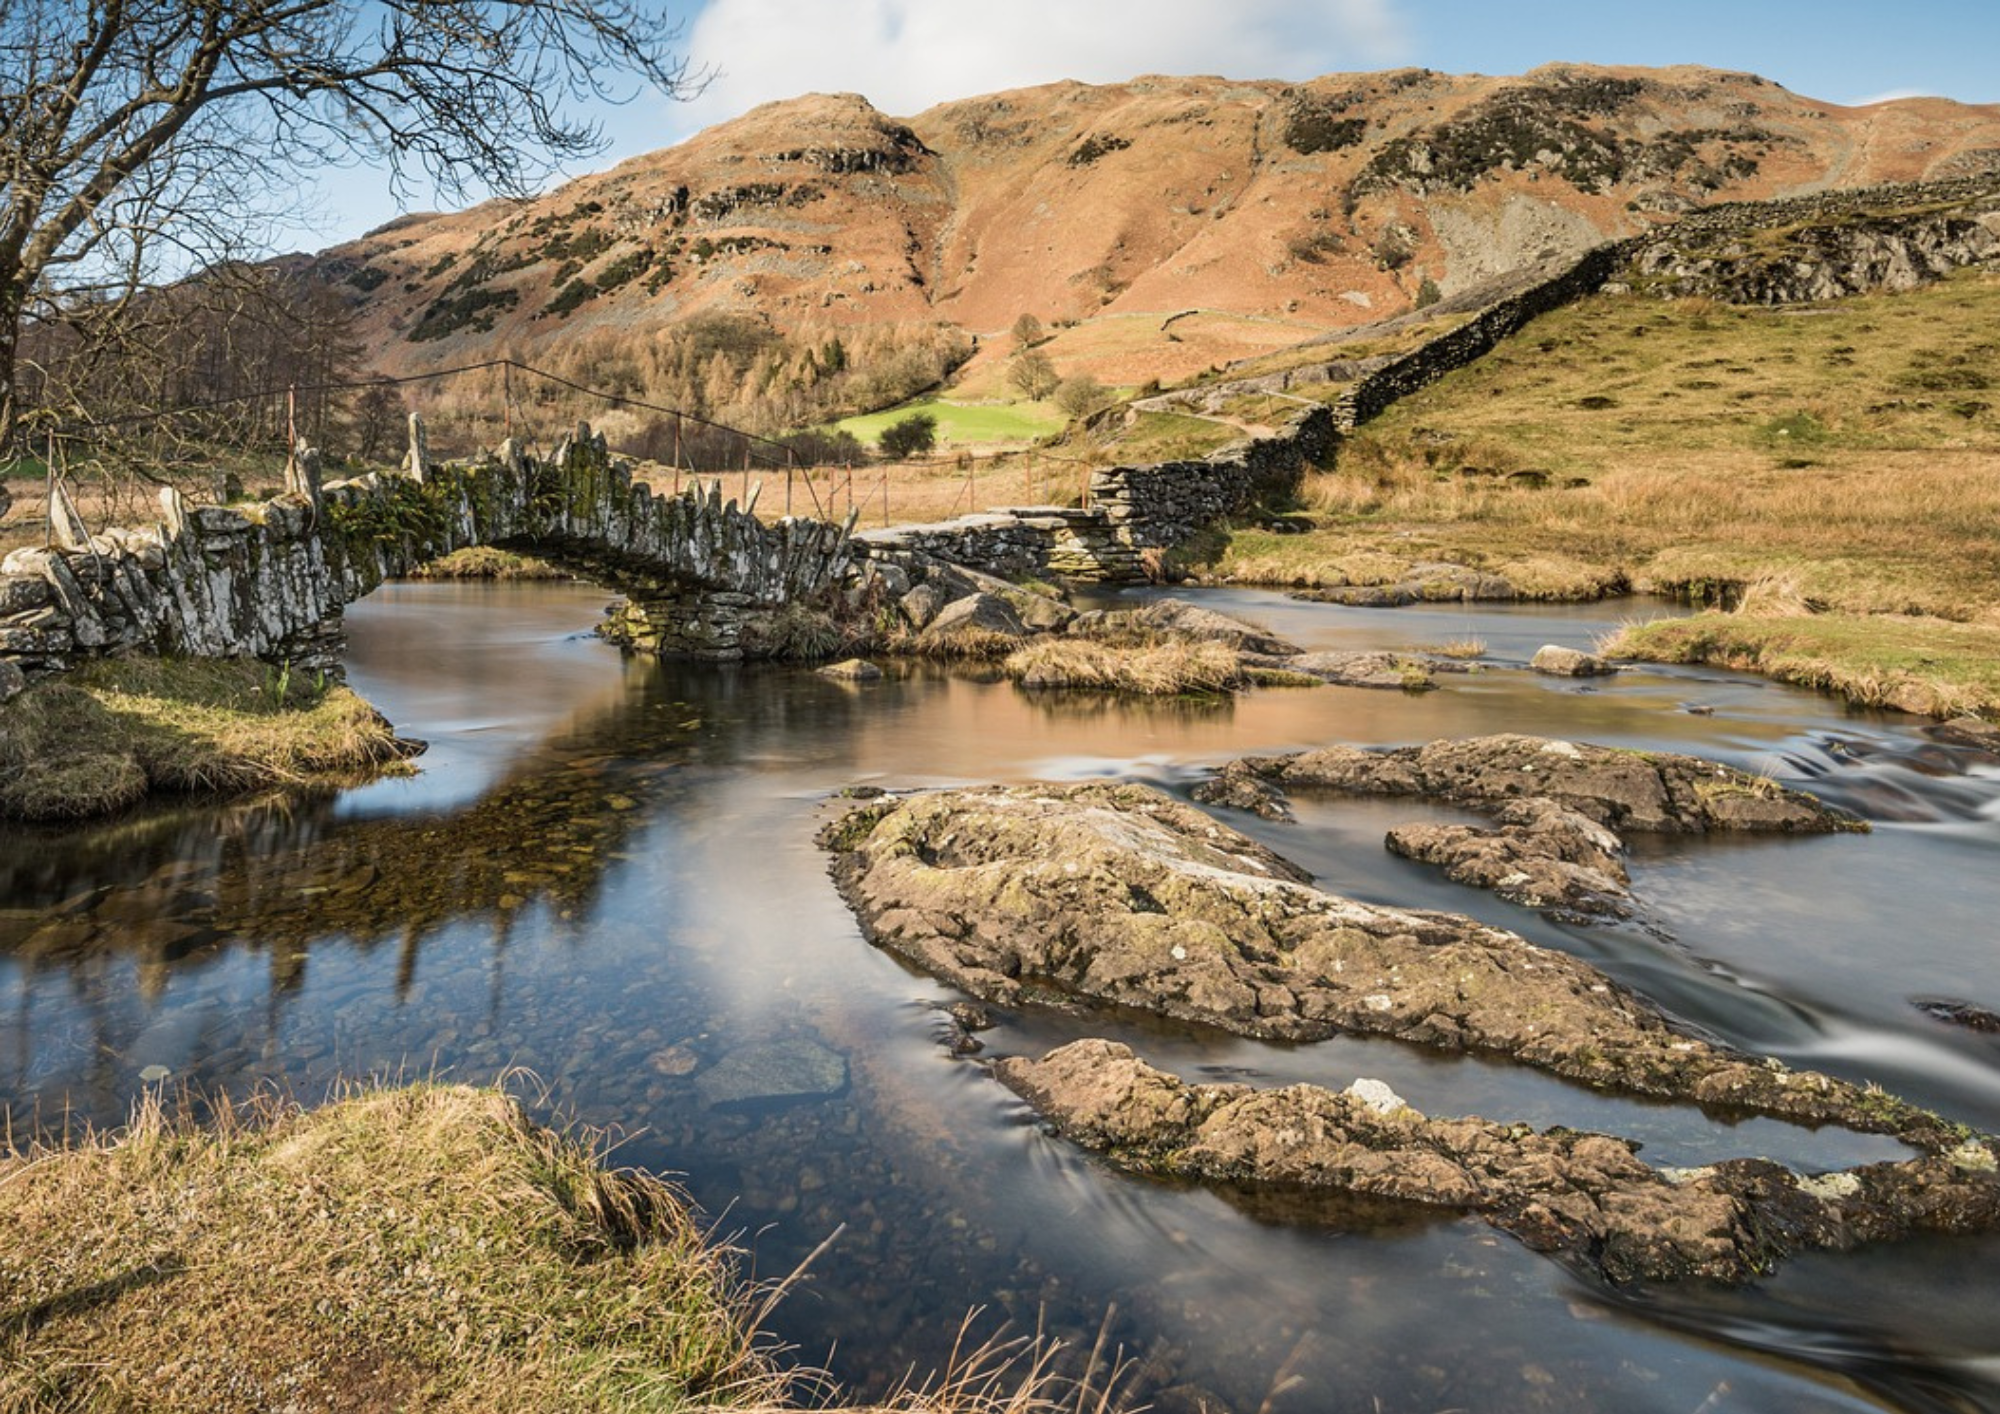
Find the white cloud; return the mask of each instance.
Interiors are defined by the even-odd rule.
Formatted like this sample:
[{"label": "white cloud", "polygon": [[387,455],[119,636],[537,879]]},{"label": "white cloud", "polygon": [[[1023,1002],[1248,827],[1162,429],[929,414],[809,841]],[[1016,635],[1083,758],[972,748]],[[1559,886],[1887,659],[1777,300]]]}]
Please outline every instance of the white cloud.
[{"label": "white cloud", "polygon": [[1898,88],[1845,101],[1843,106],[1854,107],[1865,107],[1888,102],[1933,96],[1930,90],[1918,88]]},{"label": "white cloud", "polygon": [[1403,59],[1408,47],[1394,0],[1236,0],[1226,7],[1200,0],[710,0],[689,33],[687,49],[694,62],[720,71],[703,96],[672,114],[675,127],[689,130],[733,117],[762,102],[813,92],[861,92],[883,112],[906,117],[941,101],[1060,80],[1115,82],[1148,73],[1303,79],[1327,72],[1383,66]]}]

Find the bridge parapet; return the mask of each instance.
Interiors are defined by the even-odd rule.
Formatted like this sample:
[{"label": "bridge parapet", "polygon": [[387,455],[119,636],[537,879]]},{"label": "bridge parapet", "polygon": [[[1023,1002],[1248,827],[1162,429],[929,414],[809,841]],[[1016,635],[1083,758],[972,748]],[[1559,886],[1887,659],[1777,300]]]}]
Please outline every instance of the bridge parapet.
[{"label": "bridge parapet", "polygon": [[[16,551],[0,563],[0,655],[31,673],[59,671],[84,658],[138,650],[201,656],[252,656],[310,667],[334,665],[341,650],[340,611],[384,582],[459,548],[482,544],[527,551],[648,599],[698,607],[713,600],[722,613],[682,613],[687,629],[663,650],[732,653],[743,615],[813,598],[838,581],[853,557],[846,526],[789,518],[766,524],[712,483],[665,495],[646,488],[583,427],[543,460],[510,443],[478,463],[429,466],[417,459],[404,475],[372,474],[318,488],[302,485],[264,502],[195,507],[171,489],[162,492],[158,523],[91,534],[71,529],[65,546]],[[712,619],[717,633],[698,638]]]}]

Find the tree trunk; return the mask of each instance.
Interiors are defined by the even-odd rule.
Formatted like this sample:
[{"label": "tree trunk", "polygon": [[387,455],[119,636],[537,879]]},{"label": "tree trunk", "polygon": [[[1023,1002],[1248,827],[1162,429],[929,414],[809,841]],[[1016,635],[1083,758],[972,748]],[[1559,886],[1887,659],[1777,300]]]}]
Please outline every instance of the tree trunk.
[{"label": "tree trunk", "polygon": [[0,252],[0,464],[8,461],[25,449],[17,445],[20,419],[27,410],[21,403],[18,354],[29,282],[16,263],[8,260],[6,252]]},{"label": "tree trunk", "polygon": [[12,459],[18,410],[17,405],[16,355],[19,336],[18,312],[10,311],[0,304],[0,464]]}]

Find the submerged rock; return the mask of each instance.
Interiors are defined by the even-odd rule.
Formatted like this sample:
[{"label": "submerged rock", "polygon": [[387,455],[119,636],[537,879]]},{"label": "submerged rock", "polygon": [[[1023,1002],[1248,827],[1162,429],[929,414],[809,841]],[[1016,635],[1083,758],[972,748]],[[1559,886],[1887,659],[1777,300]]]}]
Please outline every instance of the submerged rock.
[{"label": "submerged rock", "polygon": [[1932,725],[1924,730],[1927,736],[1946,745],[1972,749],[2000,757],[2000,726],[1974,717],[1961,717]]},{"label": "submerged rock", "polygon": [[982,999],[1006,1005],[1124,1005],[1257,1037],[1307,1041],[1347,1032],[1390,1036],[1442,1049],[1501,1055],[1592,1086],[1934,1141],[1943,1122],[1892,1097],[1731,1052],[1677,1029],[1656,1007],[1582,961],[1459,915],[1373,906],[1313,889],[1296,865],[1202,813],[1145,786],[1096,782],[1073,786],[951,790],[872,802],[828,824],[820,841],[836,854],[834,877],[870,940]]},{"label": "submerged rock", "polygon": [[856,682],[880,681],[884,675],[882,669],[874,663],[861,659],[849,659],[817,669],[819,675],[839,681]]},{"label": "submerged rock", "polygon": [[788,1037],[731,1050],[712,1066],[695,1077],[694,1085],[704,1105],[711,1107],[749,1107],[831,1097],[843,1091],[849,1082],[846,1057],[805,1037]]},{"label": "submerged rock", "polygon": [[1972,1031],[1989,1034],[2000,1034],[2000,1013],[1965,1001],[1946,998],[1916,998],[1911,1001],[1917,1009],[1936,1020]]},{"label": "submerged rock", "polygon": [[1305,1084],[1261,1092],[1242,1085],[1191,1085],[1140,1060],[1124,1045],[1083,1039],[1037,1060],[1006,1058],[994,1072],[1067,1139],[1107,1154],[1128,1170],[1292,1190],[1350,1193],[1475,1213],[1539,1251],[1553,1253],[1614,1282],[1696,1278],[1742,1283],[1765,1273],[1790,1251],[1848,1247],[1922,1231],[1979,1232],[2000,1225],[2000,1188],[1991,1146],[1967,1140],[1949,1152],[1807,1178],[1762,1159],[1734,1159],[1693,1171],[1660,1170],[1643,1163],[1629,1141],[1587,1132],[1426,1117],[1361,1081],[1344,1094]]}]

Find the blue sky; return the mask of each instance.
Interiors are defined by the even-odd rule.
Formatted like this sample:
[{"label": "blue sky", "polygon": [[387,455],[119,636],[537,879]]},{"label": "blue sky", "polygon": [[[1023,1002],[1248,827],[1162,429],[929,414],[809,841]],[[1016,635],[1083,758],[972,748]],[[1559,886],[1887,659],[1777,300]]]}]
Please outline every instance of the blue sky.
[{"label": "blue sky", "polygon": [[[1634,5],[1618,0],[1505,3],[1499,0],[1130,0],[707,0],[674,6],[685,24],[684,47],[695,63],[718,71],[705,93],[689,104],[645,95],[600,114],[611,146],[588,170],[665,145],[763,102],[811,91],[859,91],[888,113],[909,115],[942,100],[1061,79],[1108,83],[1148,72],[1298,79],[1336,71],[1412,65],[1450,72],[1514,74],[1551,61],[1657,65],[1688,63],[1755,72],[1809,97],[1847,105],[1918,92],[1978,103],[2000,103],[2000,0],[1910,0],[1900,5],[1841,0],[1684,0],[1674,4]],[[301,246],[346,239],[398,214],[379,179],[363,170],[332,174]]]}]

